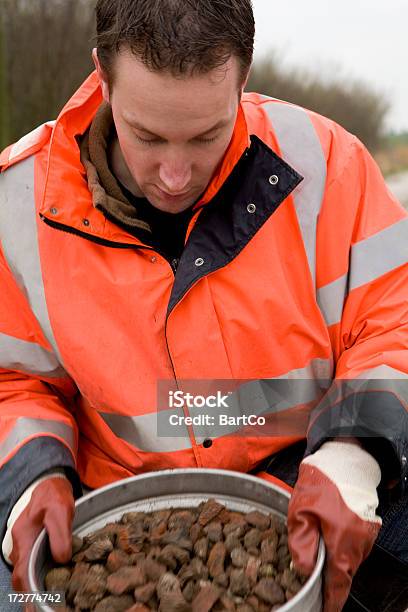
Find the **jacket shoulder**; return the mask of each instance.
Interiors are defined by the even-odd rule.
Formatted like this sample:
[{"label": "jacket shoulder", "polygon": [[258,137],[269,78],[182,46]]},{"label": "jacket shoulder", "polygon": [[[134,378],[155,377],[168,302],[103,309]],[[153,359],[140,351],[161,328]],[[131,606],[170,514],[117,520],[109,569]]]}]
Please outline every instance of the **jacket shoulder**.
[{"label": "jacket shoulder", "polygon": [[256,93],[243,93],[242,102],[246,119],[251,128],[260,128],[266,130],[272,128],[278,128],[284,124],[286,131],[297,133],[300,124],[310,123],[323,143],[339,140],[343,143],[351,142],[357,138],[355,136],[333,120],[312,110],[287,101]]},{"label": "jacket shoulder", "polygon": [[245,93],[242,100],[245,116],[249,131],[256,134],[268,144],[273,149],[280,151],[284,157],[288,155],[297,166],[297,170],[304,176],[307,171],[304,166],[308,159],[320,160],[326,166],[327,178],[341,175],[346,165],[353,159],[357,162],[356,150],[361,149],[363,155],[368,155],[364,145],[352,134],[333,120],[311,110],[286,101],[273,98],[256,93]]},{"label": "jacket shoulder", "polygon": [[36,153],[49,142],[55,122],[53,121],[42,124],[13,144],[4,149],[0,155],[0,171],[4,171],[11,166],[19,162]]}]

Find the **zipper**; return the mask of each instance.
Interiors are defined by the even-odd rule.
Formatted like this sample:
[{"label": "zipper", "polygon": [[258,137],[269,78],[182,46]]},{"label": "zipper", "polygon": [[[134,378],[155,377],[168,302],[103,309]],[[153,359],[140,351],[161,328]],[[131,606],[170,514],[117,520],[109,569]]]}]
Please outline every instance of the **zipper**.
[{"label": "zipper", "polygon": [[[86,233],[60,223],[52,221],[40,214],[40,218],[49,226],[60,231],[71,234],[76,235],[103,246],[108,246],[114,248],[131,249],[145,249],[159,253],[169,264],[175,276],[176,270],[180,259],[174,259],[170,262],[164,255],[164,254],[157,249],[144,245],[138,245],[126,243],[118,243],[104,239],[94,237]],[[175,381],[178,389],[179,388],[173,361],[171,355],[168,344],[167,333],[167,317],[166,315],[165,330],[165,334],[166,346]]]},{"label": "zipper", "polygon": [[141,245],[126,243],[119,243],[101,238],[95,237],[85,232],[82,232],[69,226],[53,221],[52,221],[40,213],[40,217],[45,224],[53,228],[66,233],[76,235],[86,239],[94,243],[104,246],[115,248],[132,248],[137,249],[144,248],[150,250],[154,250],[153,248],[145,245]]},{"label": "zipper", "polygon": [[40,213],[40,217],[45,224],[53,228],[66,233],[76,235],[97,244],[113,248],[124,249],[143,249],[152,251],[159,254],[164,260],[168,262],[174,274],[175,274],[177,267],[179,263],[179,259],[174,259],[170,261],[163,252],[156,248],[143,244],[120,243],[100,238],[95,237],[89,234],[60,223],[52,221]]}]

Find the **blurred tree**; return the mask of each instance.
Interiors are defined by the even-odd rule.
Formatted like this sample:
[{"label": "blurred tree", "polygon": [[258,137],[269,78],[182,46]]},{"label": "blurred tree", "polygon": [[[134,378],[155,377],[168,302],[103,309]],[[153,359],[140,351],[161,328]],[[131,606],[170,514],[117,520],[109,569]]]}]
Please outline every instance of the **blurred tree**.
[{"label": "blurred tree", "polygon": [[54,118],[62,106],[81,82],[91,71],[93,66],[90,55],[94,30],[94,0],[0,0],[1,13],[0,36],[0,64],[0,78],[1,148],[14,141],[44,121]]},{"label": "blurred tree", "polygon": [[9,142],[10,126],[9,97],[9,89],[7,63],[7,51],[6,38],[5,34],[7,30],[7,15],[3,9],[3,4],[4,0],[0,0],[0,142],[5,144]]},{"label": "blurred tree", "polygon": [[[94,69],[90,55],[94,33],[94,10],[95,0],[0,0],[0,149],[19,138],[44,121],[55,118],[62,107],[82,81]],[[282,68],[282,63],[272,54],[271,59],[257,62],[251,72],[247,90],[257,91],[278,98],[293,102],[316,111],[333,119],[358,136],[371,150],[375,150],[379,144],[388,107],[387,101],[368,87],[345,78],[328,79],[299,70]]]},{"label": "blurred tree", "polygon": [[328,78],[306,72],[300,69],[289,69],[281,68],[282,63],[273,57],[259,61],[253,66],[246,89],[248,91],[255,91],[276,98],[289,101],[317,112],[332,119],[360,138],[371,151],[377,150],[381,144],[384,131],[385,119],[390,106],[386,99],[364,83],[339,76]]}]

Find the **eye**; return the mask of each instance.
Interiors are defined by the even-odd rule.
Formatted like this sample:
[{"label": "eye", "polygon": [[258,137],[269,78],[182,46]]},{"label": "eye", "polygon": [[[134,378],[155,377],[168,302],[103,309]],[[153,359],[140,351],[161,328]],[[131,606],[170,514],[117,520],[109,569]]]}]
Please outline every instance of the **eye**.
[{"label": "eye", "polygon": [[153,145],[162,142],[160,139],[153,138],[149,139],[146,139],[141,137],[136,134],[135,133],[135,137],[137,141],[143,144],[148,145]]},{"label": "eye", "polygon": [[218,135],[210,138],[197,138],[196,141],[200,143],[208,144],[213,142],[217,140],[218,139]]}]

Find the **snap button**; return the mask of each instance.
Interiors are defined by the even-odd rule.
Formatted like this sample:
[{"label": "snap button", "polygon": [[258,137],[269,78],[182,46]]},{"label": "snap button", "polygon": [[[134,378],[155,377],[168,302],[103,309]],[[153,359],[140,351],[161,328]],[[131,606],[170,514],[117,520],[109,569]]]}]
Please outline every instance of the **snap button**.
[{"label": "snap button", "polygon": [[277,175],[273,175],[269,177],[269,181],[271,185],[276,185],[279,181],[279,179]]},{"label": "snap button", "polygon": [[406,456],[404,454],[401,458],[403,464],[406,464],[407,460]]},{"label": "snap button", "polygon": [[89,220],[87,219],[83,219],[83,225],[88,227],[90,224]]},{"label": "snap button", "polygon": [[155,256],[152,256],[150,260],[151,262],[152,263],[156,263],[157,259]]},{"label": "snap button", "polygon": [[256,205],[254,203],[250,203],[247,205],[247,209],[248,213],[254,213],[256,210]]},{"label": "snap button", "polygon": [[50,209],[50,213],[54,215],[56,215],[58,212],[57,208],[53,207]]},{"label": "snap button", "polygon": [[210,439],[208,438],[203,441],[203,447],[206,448],[210,448],[212,445],[213,441]]},{"label": "snap button", "polygon": [[171,262],[171,266],[174,272],[176,272],[178,267],[179,263],[180,260],[177,258],[173,258]]},{"label": "snap button", "polygon": [[195,265],[198,267],[202,266],[204,263],[204,259],[200,257],[195,260]]}]

